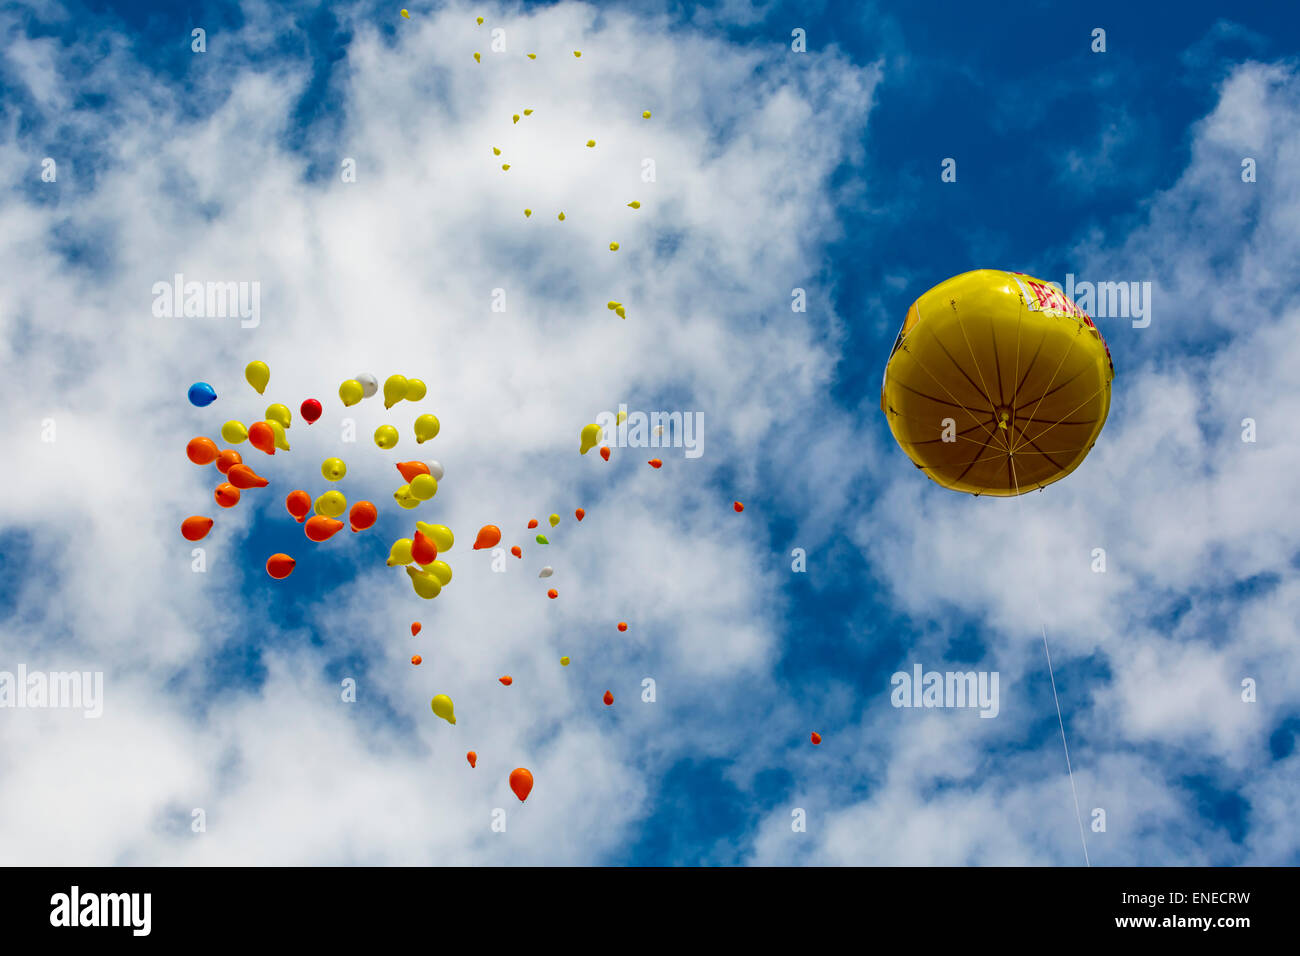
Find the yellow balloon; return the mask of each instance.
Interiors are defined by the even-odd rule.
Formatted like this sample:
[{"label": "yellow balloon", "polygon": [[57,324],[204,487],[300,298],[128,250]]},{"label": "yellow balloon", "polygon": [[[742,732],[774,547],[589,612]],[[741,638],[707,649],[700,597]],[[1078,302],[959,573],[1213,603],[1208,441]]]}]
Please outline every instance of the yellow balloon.
[{"label": "yellow balloon", "polygon": [[430,599],[437,597],[441,590],[441,586],[436,577],[424,571],[420,571],[411,566],[407,566],[406,570],[411,579],[414,590],[421,598]]},{"label": "yellow balloon", "polygon": [[383,390],[385,402],[385,408],[390,408],[395,404],[405,398],[407,387],[407,380],[402,375],[392,375],[385,381]]},{"label": "yellow balloon", "polygon": [[589,148],[594,148],[597,142],[593,139],[587,141],[586,146]]},{"label": "yellow balloon", "polygon": [[412,539],[404,538],[394,542],[390,548],[390,553],[386,562],[389,567],[411,564],[413,560],[412,551]]},{"label": "yellow balloon", "polygon": [[448,527],[440,525],[431,525],[424,522],[417,522],[417,529],[427,537],[432,540],[440,553],[450,552],[454,543],[454,535]]},{"label": "yellow balloon", "polygon": [[650,119],[652,114],[650,110],[645,110],[642,114],[643,119]]},{"label": "yellow balloon", "polygon": [[524,212],[526,218],[530,218],[532,213],[532,209],[526,208]]},{"label": "yellow balloon", "polygon": [[512,122],[516,124],[517,124],[520,118],[521,117],[517,114],[513,114],[512,118]]},{"label": "yellow balloon", "polygon": [[246,381],[261,395],[270,379],[270,370],[266,363],[259,361],[253,361],[246,366],[245,373]]},{"label": "yellow balloon", "polygon": [[360,402],[364,396],[364,390],[362,384],[353,378],[345,381],[340,385],[338,393],[345,406],[351,406]]},{"label": "yellow balloon", "polygon": [[616,252],[620,247],[618,242],[616,241],[610,243],[609,247],[610,251]]},{"label": "yellow balloon", "polygon": [[331,481],[340,481],[346,474],[347,468],[345,463],[340,458],[334,457],[325,459],[322,463],[321,468],[322,475],[325,479]]},{"label": "yellow balloon", "polygon": [[449,584],[452,578],[452,569],[447,563],[441,560],[435,560],[428,566],[427,570],[439,581],[440,585],[445,586]]},{"label": "yellow balloon", "polygon": [[560,659],[560,663],[564,666],[568,666],[570,662],[570,658],[567,656],[565,656]]},{"label": "yellow balloon", "polygon": [[412,378],[407,380],[407,387],[405,395],[405,400],[412,402],[421,401],[427,393],[427,385],[421,380]]},{"label": "yellow balloon", "polygon": [[420,444],[437,436],[440,430],[439,420],[433,414],[424,414],[415,419],[414,428],[417,440]]},{"label": "yellow balloon", "polygon": [[221,436],[227,444],[235,445],[241,443],[247,439],[248,435],[247,429],[241,422],[234,420],[230,420],[223,425],[221,429]]},{"label": "yellow balloon", "polygon": [[549,522],[552,527],[556,527],[559,523],[561,519],[559,514],[553,514],[549,516]]},{"label": "yellow balloon", "polygon": [[284,426],[278,421],[268,421],[268,425],[272,428],[274,435],[274,444],[276,448],[286,451],[290,450],[290,446],[287,439]]},{"label": "yellow balloon", "polygon": [[291,413],[288,407],[279,403],[268,406],[264,417],[267,422],[278,422],[283,428],[288,429],[291,425]]},{"label": "yellow balloon", "polygon": [[641,203],[638,201],[632,201],[627,204],[629,208],[635,209],[639,209],[641,207]]},{"label": "yellow balloon", "polygon": [[390,449],[396,446],[400,437],[397,430],[394,426],[388,425],[382,425],[376,431],[374,437],[376,445],[382,449]]},{"label": "yellow balloon", "polygon": [[[394,497],[398,504],[405,508],[417,507],[419,502],[411,492],[411,488],[409,484],[405,484],[394,492]],[[413,502],[413,504],[407,504],[407,502]]]},{"label": "yellow balloon", "polygon": [[583,427],[580,434],[581,447],[579,452],[584,455],[601,440],[602,431],[599,425],[593,423]]},{"label": "yellow balloon", "polygon": [[347,501],[344,495],[335,489],[324,493],[317,498],[314,505],[314,509],[317,514],[327,517],[336,519],[347,510]]},{"label": "yellow balloon", "polygon": [[476,62],[481,62],[481,56],[480,52],[474,52],[473,56]]},{"label": "yellow balloon", "polygon": [[621,424],[627,417],[627,411],[619,410],[616,415],[616,424]]},{"label": "yellow balloon", "polygon": [[564,212],[562,211],[558,213],[558,217],[557,217],[559,221],[564,221],[566,217]]},{"label": "yellow balloon", "polygon": [[620,305],[615,310],[616,314],[622,319],[626,319],[626,312],[624,307]]},{"label": "yellow balloon", "polygon": [[454,714],[454,706],[450,697],[444,694],[441,694],[434,697],[431,701],[431,707],[434,714],[454,725],[456,721]]},{"label": "yellow balloon", "polygon": [[436,494],[438,485],[436,479],[430,474],[420,474],[409,485],[411,495],[422,501],[431,499]]}]

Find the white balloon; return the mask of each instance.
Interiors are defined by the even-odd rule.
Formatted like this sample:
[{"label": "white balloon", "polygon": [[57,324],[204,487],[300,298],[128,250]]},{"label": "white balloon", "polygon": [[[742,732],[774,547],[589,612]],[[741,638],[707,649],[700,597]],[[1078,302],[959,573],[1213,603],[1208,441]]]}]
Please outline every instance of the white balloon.
[{"label": "white balloon", "polygon": [[374,375],[367,373],[363,373],[355,376],[355,381],[361,384],[363,391],[363,397],[368,398],[373,396],[378,392],[379,386],[378,380]]},{"label": "white balloon", "polygon": [[444,474],[444,468],[438,461],[433,460],[426,462],[426,463],[432,476],[434,477],[436,481],[442,481]]},{"label": "white balloon", "polygon": [[554,569],[550,566],[545,566],[539,573],[539,578],[548,578],[553,575]]}]

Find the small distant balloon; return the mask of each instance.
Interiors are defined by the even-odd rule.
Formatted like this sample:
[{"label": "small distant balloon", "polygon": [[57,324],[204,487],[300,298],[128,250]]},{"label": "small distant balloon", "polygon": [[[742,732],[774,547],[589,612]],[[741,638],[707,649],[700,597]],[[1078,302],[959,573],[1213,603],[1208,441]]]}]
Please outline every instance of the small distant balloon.
[{"label": "small distant balloon", "polygon": [[207,465],[217,459],[219,452],[214,442],[205,437],[195,437],[187,444],[186,453],[191,462],[198,465]]},{"label": "small distant balloon", "polygon": [[650,119],[652,114],[650,110],[645,110],[642,114],[642,119]]},{"label": "small distant balloon", "polygon": [[359,532],[372,527],[377,519],[377,510],[375,505],[368,501],[359,501],[354,503],[349,513],[349,523],[353,532]]},{"label": "small distant balloon", "polygon": [[535,539],[538,544],[546,545],[550,544],[548,540],[543,534],[538,534]]},{"label": "small distant balloon", "polygon": [[312,498],[305,490],[295,490],[288,495],[285,502],[287,511],[300,523],[305,521],[312,508]]},{"label": "small distant balloon", "polygon": [[300,407],[300,413],[302,417],[310,426],[321,417],[323,409],[321,404],[317,399],[312,398],[303,401]]},{"label": "small distant balloon", "polygon": [[600,455],[605,461],[609,461],[611,452],[608,446],[602,446],[600,449]]},{"label": "small distant balloon", "polygon": [[534,784],[533,776],[530,771],[524,768],[516,768],[510,773],[509,784],[512,790],[521,802],[525,801],[531,792]]},{"label": "small distant balloon", "polygon": [[214,388],[208,382],[196,382],[189,387],[187,395],[191,404],[197,407],[206,407],[216,400],[217,396]]},{"label": "small distant balloon", "polygon": [[558,591],[555,589],[551,589],[547,591],[548,598],[555,600],[554,599],[558,598]]},{"label": "small distant balloon", "polygon": [[814,745],[818,745],[822,742],[822,738],[820,734],[816,732],[812,732],[810,736],[811,742]]},{"label": "small distant balloon", "polygon": [[412,664],[418,666],[422,661],[422,657],[418,654],[412,656],[411,661]]},{"label": "small distant balloon", "polygon": [[516,545],[511,547],[511,554],[517,558],[522,558],[522,551],[520,547]]},{"label": "small distant balloon", "polygon": [[551,514],[548,519],[549,522],[552,527],[556,527],[559,523],[561,519],[559,514]]},{"label": "small distant balloon", "polygon": [[272,555],[267,559],[266,566],[267,573],[273,578],[279,580],[288,577],[292,572],[296,564],[295,558],[283,553],[277,553]]},{"label": "small distant balloon", "polygon": [[213,525],[213,519],[203,516],[190,516],[183,521],[181,528],[182,535],[186,540],[195,541],[203,539],[208,533]]},{"label": "small distant balloon", "polygon": [[270,375],[269,367],[263,361],[253,361],[246,366],[245,373],[246,381],[261,395],[269,381]]},{"label": "small distant balloon", "polygon": [[530,519],[526,527],[530,530],[538,527],[539,522],[535,519]]},{"label": "small distant balloon", "polygon": [[560,660],[561,665],[567,667],[570,663],[570,658],[567,656],[563,656]]},{"label": "small distant balloon", "polygon": [[499,681],[502,685],[509,686],[512,684],[513,680],[510,675],[505,675],[501,677],[500,676]]},{"label": "small distant balloon", "polygon": [[449,695],[441,694],[432,698],[431,703],[431,709],[435,715],[449,722],[450,724],[455,725],[456,721],[453,702]]},{"label": "small distant balloon", "polygon": [[736,500],[733,504],[734,511],[738,513],[743,512],[744,508],[744,504]]},{"label": "small distant balloon", "polygon": [[418,635],[422,629],[422,624],[419,622],[413,622],[411,625],[411,633],[413,637]]},{"label": "small distant balloon", "polygon": [[593,423],[584,426],[581,430],[580,435],[580,454],[585,455],[600,440],[601,434],[601,427],[597,424]]},{"label": "small distant balloon", "polygon": [[656,469],[660,469],[663,464],[662,460],[656,458],[648,461],[648,463],[652,468]]},{"label": "small distant balloon", "polygon": [[585,517],[585,509],[579,508],[575,510],[575,517],[577,521],[581,522]]},{"label": "small distant balloon", "polygon": [[379,385],[377,378],[373,375],[368,373],[362,373],[354,376],[353,380],[359,383],[362,387],[363,398],[369,398],[378,393]]},{"label": "small distant balloon", "polygon": [[614,702],[614,698],[611,691],[607,690],[603,696],[603,701],[606,706],[611,706]]},{"label": "small distant balloon", "polygon": [[494,547],[500,542],[501,536],[500,529],[494,525],[485,525],[479,531],[474,546],[475,550]]},{"label": "small distant balloon", "polygon": [[550,566],[544,566],[539,572],[538,577],[543,579],[553,576],[555,570]]},{"label": "small distant balloon", "polygon": [[617,626],[618,631],[622,632],[626,632],[628,629],[628,624],[625,622],[619,622]]},{"label": "small distant balloon", "polygon": [[477,758],[477,754],[473,751],[469,751],[467,754],[467,759],[472,769],[476,767]]}]

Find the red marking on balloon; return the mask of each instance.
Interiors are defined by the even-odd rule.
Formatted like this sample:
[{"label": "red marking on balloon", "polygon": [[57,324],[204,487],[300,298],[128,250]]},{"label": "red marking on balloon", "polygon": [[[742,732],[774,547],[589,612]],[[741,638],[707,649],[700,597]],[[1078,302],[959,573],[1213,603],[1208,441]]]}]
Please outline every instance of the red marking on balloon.
[{"label": "red marking on balloon", "polygon": [[737,513],[743,512],[744,508],[743,502],[736,501],[733,505],[734,509]]},{"label": "red marking on balloon", "polygon": [[295,558],[283,553],[276,553],[269,557],[266,563],[267,573],[276,580],[287,578],[292,572],[296,564]]},{"label": "red marking on balloon", "polygon": [[810,738],[813,745],[818,745],[822,742],[822,738],[819,733],[813,732]]},{"label": "red marking on balloon", "polygon": [[322,542],[327,540],[344,527],[344,522],[321,515],[314,515],[305,522],[305,535],[314,542]]},{"label": "red marking on balloon", "polygon": [[238,489],[245,489],[268,486],[268,481],[255,473],[249,466],[242,464],[231,465],[227,475],[228,481]]},{"label": "red marking on balloon", "polygon": [[374,504],[368,501],[357,501],[350,510],[349,519],[352,532],[360,532],[373,526],[377,519],[377,510]]},{"label": "red marking on balloon", "polygon": [[305,521],[312,508],[312,498],[305,490],[295,490],[288,495],[285,502],[288,512],[300,523]]},{"label": "red marking on balloon", "polygon": [[228,482],[222,482],[216,488],[214,492],[214,497],[218,505],[224,508],[231,508],[238,504],[240,497],[240,491]]},{"label": "red marking on balloon", "polygon": [[617,624],[617,629],[621,632],[626,632],[628,628],[628,624],[625,622],[621,622]]},{"label": "red marking on balloon", "polygon": [[611,706],[614,702],[614,698],[611,691],[607,690],[603,697],[603,701],[606,706]]},{"label": "red marking on balloon", "polygon": [[217,459],[219,453],[216,444],[206,437],[195,437],[187,444],[186,453],[190,461],[198,465],[207,465]]},{"label": "red marking on balloon", "polygon": [[494,547],[500,543],[501,535],[500,529],[494,525],[485,525],[479,531],[473,547],[475,550]]},{"label": "red marking on balloon", "polygon": [[534,529],[538,527],[538,523],[537,519],[532,519],[528,522],[527,527],[529,530]]},{"label": "red marking on balloon", "polygon": [[662,460],[656,458],[648,461],[648,463],[652,468],[656,469],[660,469],[663,463]]},{"label": "red marking on balloon", "polygon": [[558,591],[555,589],[551,589],[547,591],[547,596],[551,599],[556,599],[558,596]]},{"label": "red marking on balloon", "polygon": [[422,626],[420,622],[413,622],[411,625],[411,633],[413,637],[419,634],[422,629]]},{"label": "red marking on balloon", "polygon": [[534,781],[531,772],[524,768],[517,768],[510,773],[509,783],[512,790],[521,802],[525,801],[533,788]]},{"label": "red marking on balloon", "polygon": [[435,543],[421,532],[417,530],[412,541],[411,551],[413,560],[419,565],[424,566],[429,564],[436,560],[438,552]]},{"label": "red marking on balloon", "polygon": [[419,666],[422,662],[422,657],[418,654],[412,656],[411,661],[412,665]]},{"label": "red marking on balloon", "polygon": [[466,756],[471,768],[475,768],[477,760],[477,753],[473,751],[469,751]]},{"label": "red marking on balloon", "polygon": [[431,474],[429,467],[426,463],[418,461],[398,462],[395,467],[399,470],[404,480],[409,483],[421,474]]},{"label": "red marking on balloon", "polygon": [[605,461],[609,461],[610,457],[610,450],[608,446],[602,446],[599,451],[600,455]]},{"label": "red marking on balloon", "polygon": [[511,675],[505,675],[499,678],[500,683],[505,686],[510,686],[513,681]]},{"label": "red marking on balloon", "polygon": [[301,404],[300,411],[301,417],[310,425],[319,419],[322,414],[322,405],[317,399],[307,399]]},{"label": "red marking on balloon", "polygon": [[221,451],[216,460],[216,466],[218,471],[223,474],[227,474],[230,468],[234,465],[242,463],[242,456],[235,449],[225,449]]},{"label": "red marking on balloon", "polygon": [[183,521],[181,529],[183,537],[190,541],[197,541],[202,539],[206,536],[213,525],[213,519],[202,516],[190,516]]},{"label": "red marking on balloon", "polygon": [[255,447],[269,455],[274,455],[276,450],[275,445],[275,432],[267,422],[261,421],[250,426],[248,430],[248,441]]},{"label": "red marking on balloon", "polygon": [[581,508],[575,509],[575,518],[580,522],[584,519],[585,515],[585,510]]}]

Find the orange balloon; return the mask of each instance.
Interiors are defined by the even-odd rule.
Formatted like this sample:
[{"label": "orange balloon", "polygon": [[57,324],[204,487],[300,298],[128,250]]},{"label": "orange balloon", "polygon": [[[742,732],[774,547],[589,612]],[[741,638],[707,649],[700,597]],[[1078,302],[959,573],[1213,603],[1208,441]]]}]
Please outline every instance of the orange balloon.
[{"label": "orange balloon", "polygon": [[547,596],[551,599],[556,599],[558,596],[558,591],[555,589],[551,589],[547,591]]},{"label": "orange balloon", "polygon": [[430,468],[423,462],[417,461],[398,462],[396,466],[405,481],[409,483],[422,474],[430,474]]},{"label": "orange balloon", "polygon": [[266,570],[271,577],[277,580],[285,578],[291,574],[296,564],[295,559],[286,554],[278,553],[273,555],[266,561]]},{"label": "orange balloon", "polygon": [[608,446],[602,446],[599,451],[600,455],[605,461],[609,461],[610,457],[610,450]]},{"label": "orange balloon", "polygon": [[267,422],[261,421],[250,426],[248,430],[248,439],[253,446],[269,455],[274,455],[276,450],[275,445],[275,432]]},{"label": "orange balloon", "polygon": [[191,462],[198,465],[206,465],[217,459],[219,453],[216,444],[206,437],[195,437],[187,444],[186,453]]},{"label": "orange balloon", "polygon": [[228,508],[236,506],[240,499],[240,491],[228,482],[222,482],[215,488],[214,497],[218,505],[224,508]]},{"label": "orange balloon", "polygon": [[614,698],[611,691],[607,690],[603,697],[603,701],[606,706],[610,706],[614,703]]},{"label": "orange balloon", "polygon": [[509,686],[513,683],[511,675],[506,675],[499,678],[500,683],[506,686]]},{"label": "orange balloon", "polygon": [[412,541],[411,552],[413,560],[420,566],[425,566],[436,560],[438,552],[436,544],[421,532],[417,530]]},{"label": "orange balloon", "polygon": [[267,480],[257,475],[249,466],[242,464],[231,465],[227,475],[230,483],[240,489],[245,489],[257,487],[264,487],[268,484]]},{"label": "orange balloon", "polygon": [[467,759],[471,767],[472,768],[476,767],[477,755],[475,751],[469,751],[467,754]]},{"label": "orange balloon", "polygon": [[286,497],[286,507],[290,514],[300,523],[305,521],[313,506],[312,497],[305,490],[295,490]]},{"label": "orange balloon", "polygon": [[812,732],[810,738],[813,745],[818,745],[822,742],[822,738],[820,734],[816,732]]},{"label": "orange balloon", "polygon": [[203,539],[208,533],[213,525],[213,519],[202,516],[192,516],[185,519],[181,529],[183,537],[190,541],[197,541]]},{"label": "orange balloon", "polygon": [[661,468],[663,464],[661,460],[656,458],[648,461],[648,464],[653,468],[657,469]]},{"label": "orange balloon", "polygon": [[479,531],[473,547],[475,550],[479,549],[495,547],[500,542],[501,536],[500,529],[494,525],[485,525]]},{"label": "orange balloon", "polygon": [[352,507],[349,514],[350,525],[354,533],[370,528],[377,520],[377,510],[374,504],[368,501],[358,501]]},{"label": "orange balloon", "polygon": [[422,657],[418,654],[412,656],[411,661],[412,665],[419,666],[422,662]]},{"label": "orange balloon", "polygon": [[531,772],[524,768],[517,768],[511,772],[509,779],[510,787],[521,802],[525,801],[533,788],[534,781]]},{"label": "orange balloon", "polygon": [[419,634],[422,629],[422,626],[420,622],[413,622],[411,626],[411,633],[413,637]]},{"label": "orange balloon", "polygon": [[314,515],[305,522],[305,534],[311,541],[320,542],[327,540],[344,527],[343,522],[320,515]]},{"label": "orange balloon", "polygon": [[528,523],[527,528],[531,530],[538,527],[538,523],[537,519],[531,519]]},{"label": "orange balloon", "polygon": [[621,622],[617,625],[617,629],[621,632],[626,632],[628,628],[627,622]]},{"label": "orange balloon", "polygon": [[520,546],[512,546],[511,551],[512,555],[518,558],[522,559],[522,552]]},{"label": "orange balloon", "polygon": [[575,509],[575,518],[580,522],[584,519],[585,515],[585,510],[581,508]]},{"label": "orange balloon", "polygon": [[736,501],[733,505],[734,509],[737,513],[743,512],[744,508],[743,502]]},{"label": "orange balloon", "polygon": [[216,466],[218,471],[223,474],[227,474],[230,468],[234,465],[242,463],[242,457],[239,452],[233,449],[225,449],[221,451],[216,460]]}]

